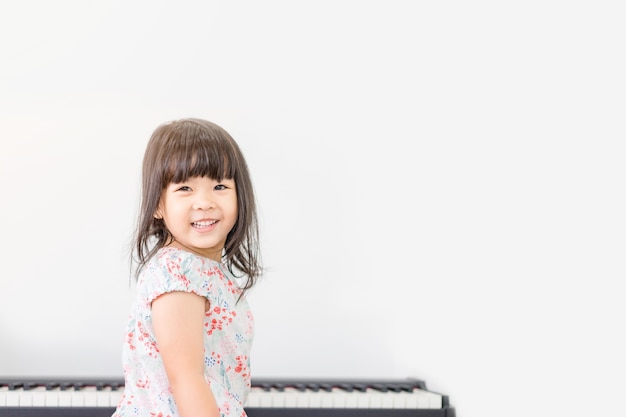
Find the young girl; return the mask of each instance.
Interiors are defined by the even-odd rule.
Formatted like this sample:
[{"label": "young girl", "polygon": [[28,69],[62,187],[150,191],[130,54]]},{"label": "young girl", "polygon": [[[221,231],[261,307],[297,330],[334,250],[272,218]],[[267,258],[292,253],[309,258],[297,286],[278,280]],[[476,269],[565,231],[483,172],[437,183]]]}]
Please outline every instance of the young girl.
[{"label": "young girl", "polygon": [[247,165],[237,144],[224,129],[208,121],[196,119],[184,119],[160,125],[153,133],[144,155],[141,208],[135,239],[134,253],[138,262],[137,294],[130,315],[123,351],[125,386],[123,396],[113,417],[140,417],[245,416],[244,406],[250,387],[249,353],[253,335],[253,319],[244,295],[255,283],[261,272],[255,199]]}]

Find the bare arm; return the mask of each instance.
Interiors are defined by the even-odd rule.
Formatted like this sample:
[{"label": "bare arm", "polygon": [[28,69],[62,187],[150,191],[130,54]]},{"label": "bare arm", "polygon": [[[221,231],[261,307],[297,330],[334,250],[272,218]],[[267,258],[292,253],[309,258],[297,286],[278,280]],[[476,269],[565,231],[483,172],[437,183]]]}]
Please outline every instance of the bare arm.
[{"label": "bare arm", "polygon": [[203,336],[204,328],[203,324],[206,299],[195,294],[183,292],[172,292],[161,295],[152,302],[153,324],[158,346],[179,412],[181,417],[219,417],[219,412],[216,401],[204,376],[204,349]]}]

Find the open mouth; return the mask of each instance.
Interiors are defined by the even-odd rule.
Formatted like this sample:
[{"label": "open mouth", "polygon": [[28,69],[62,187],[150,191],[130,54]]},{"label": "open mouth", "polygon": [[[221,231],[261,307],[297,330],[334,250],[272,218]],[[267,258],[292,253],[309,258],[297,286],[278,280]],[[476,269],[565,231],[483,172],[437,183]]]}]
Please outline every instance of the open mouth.
[{"label": "open mouth", "polygon": [[217,220],[204,220],[202,221],[192,222],[192,227],[197,228],[206,228],[211,226],[217,223]]}]

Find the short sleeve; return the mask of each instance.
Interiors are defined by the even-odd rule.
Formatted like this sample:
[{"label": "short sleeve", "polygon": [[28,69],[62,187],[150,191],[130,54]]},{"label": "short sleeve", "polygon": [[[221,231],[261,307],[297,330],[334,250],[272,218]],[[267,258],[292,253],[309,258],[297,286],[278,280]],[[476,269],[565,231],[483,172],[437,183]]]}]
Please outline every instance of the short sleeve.
[{"label": "short sleeve", "polygon": [[213,304],[215,296],[214,292],[215,282],[224,278],[223,274],[218,263],[209,259],[200,257],[188,252],[172,248],[166,248],[156,253],[156,259],[148,264],[143,274],[143,298],[145,303],[149,304],[155,299],[163,294],[176,291],[193,293],[207,298]]}]

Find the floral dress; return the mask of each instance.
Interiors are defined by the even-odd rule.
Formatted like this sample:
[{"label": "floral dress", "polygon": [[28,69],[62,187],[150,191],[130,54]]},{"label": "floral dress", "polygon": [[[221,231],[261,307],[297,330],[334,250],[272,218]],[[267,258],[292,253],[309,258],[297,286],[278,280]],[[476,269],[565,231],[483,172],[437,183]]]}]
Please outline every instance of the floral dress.
[{"label": "floral dress", "polygon": [[163,248],[146,264],[138,279],[136,299],[131,310],[123,350],[123,365],[125,381],[124,393],[112,417],[178,417],[177,409],[155,338],[152,322],[151,302],[164,293],[176,291],[190,292],[206,297],[210,303],[210,309],[204,315],[204,376],[213,393],[222,416],[242,417],[246,415],[243,407],[250,389],[249,353],[253,336],[253,318],[245,297],[238,301],[241,291],[223,264],[176,248]]}]

